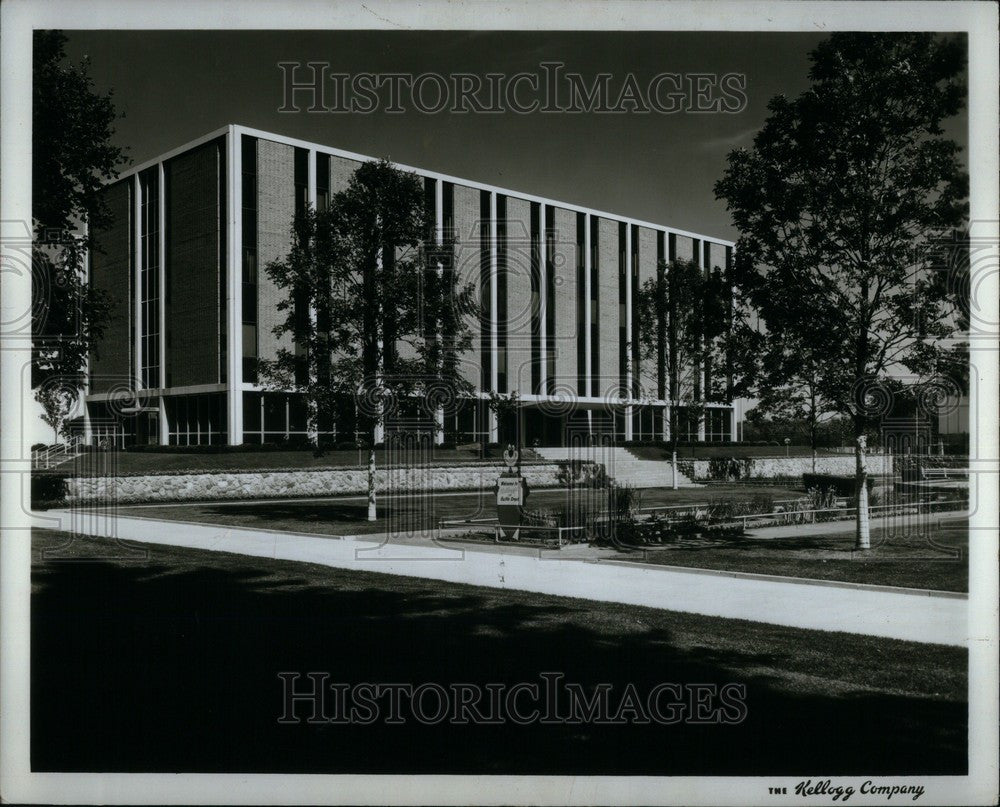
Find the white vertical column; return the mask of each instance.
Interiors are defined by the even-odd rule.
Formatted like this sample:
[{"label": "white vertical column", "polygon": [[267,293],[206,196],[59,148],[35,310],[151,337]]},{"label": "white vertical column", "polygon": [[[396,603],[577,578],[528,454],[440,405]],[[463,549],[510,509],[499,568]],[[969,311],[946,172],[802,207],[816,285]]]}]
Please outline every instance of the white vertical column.
[{"label": "white vertical column", "polygon": [[[625,370],[626,384],[626,400],[631,401],[633,397],[633,372],[632,315],[632,225],[626,222],[625,231],[625,315],[626,349],[625,356],[626,366]],[[633,439],[633,407],[630,403],[625,405],[625,437],[626,441]]]},{"label": "white vertical column", "polygon": [[584,258],[584,285],[585,289],[584,322],[585,383],[584,395],[590,397],[594,395],[592,372],[592,316],[593,312],[592,293],[592,257],[591,216],[589,213],[584,215],[585,227]]},{"label": "white vertical column", "polygon": [[[317,208],[318,191],[317,184],[317,163],[319,156],[315,149],[310,149],[308,159],[307,198],[308,204],[315,212]],[[318,426],[314,417],[310,415],[307,425],[307,439],[317,445],[319,437]],[[310,302],[308,314],[312,328],[316,329],[317,317],[316,306]],[[315,375],[310,361],[309,365],[310,381],[315,381]],[[310,403],[310,410],[315,407]],[[324,154],[323,159],[329,159]],[[286,427],[289,422],[286,417]]]},{"label": "white vertical column", "polygon": [[242,191],[242,138],[238,128],[231,126],[227,135],[228,143],[226,166],[227,243],[229,252],[224,266],[219,269],[227,272],[227,411],[227,440],[230,445],[243,443],[242,370]]},{"label": "white vertical column", "polygon": [[539,206],[539,338],[540,380],[539,395],[543,396],[547,394],[547,273],[546,205],[542,202]]},{"label": "white vertical column", "polygon": [[[491,362],[490,391],[498,391],[499,369],[498,317],[499,313],[498,286],[498,235],[497,202],[496,191],[490,191],[489,218],[490,236],[489,240],[490,324],[490,340]],[[494,443],[499,442],[497,414],[488,408],[488,418],[489,442]]]},{"label": "white vertical column", "polygon": [[[592,284],[592,245],[591,224],[592,216],[587,212],[584,216],[584,292],[585,296],[584,307],[584,355],[585,359],[583,396],[588,397],[594,396],[594,381],[592,375],[592,321],[593,317]],[[586,411],[589,437],[593,438],[593,410],[588,407]]]},{"label": "white vertical column", "polygon": [[[435,244],[439,247],[443,245],[443,229],[444,223],[443,218],[444,214],[443,207],[443,181],[435,178]],[[442,444],[444,440],[444,412],[442,407],[438,407],[435,412],[436,428],[434,439],[435,444]],[[439,276],[443,274],[443,265],[438,261],[437,269]],[[437,338],[442,338],[442,334],[436,334]]]},{"label": "white vertical column", "polygon": [[[709,257],[710,253],[710,245],[708,241],[702,239],[700,248],[701,250],[700,262],[705,278],[709,275],[711,270]],[[708,362],[704,362],[701,367],[702,381],[702,394],[703,400],[708,401],[710,396],[709,391],[709,380],[710,378],[708,366]]]},{"label": "white vertical column", "polygon": [[[160,161],[158,168],[158,260],[159,267],[158,278],[158,312],[159,326],[158,351],[159,375],[158,386],[164,390],[167,385],[167,349],[166,342],[167,330],[166,307],[167,281],[166,246],[166,201],[164,164]],[[160,445],[166,445],[169,441],[169,425],[167,421],[165,401],[162,392],[159,398],[158,435]]]},{"label": "white vertical column", "polygon": [[[663,355],[658,355],[657,360],[660,364],[658,372],[662,371],[664,379],[663,392],[665,403],[662,415],[662,439],[665,443],[671,439],[670,419],[672,395],[670,372],[669,349],[669,330],[671,323],[667,319],[668,313],[664,310],[663,315],[665,320],[664,327],[665,334]],[[663,270],[663,279],[666,284],[670,265],[669,242],[669,232],[664,230],[657,237],[662,238],[663,248],[663,255],[666,265]]]},{"label": "white vertical column", "polygon": [[[84,429],[82,438],[85,445],[90,445],[93,437],[92,424],[87,400],[91,390],[91,369],[90,352],[88,351],[84,358],[84,366],[83,393],[81,397],[83,424]],[[89,287],[91,279],[91,251],[88,247],[84,252],[83,262],[84,278]],[[89,242],[90,231],[88,222],[83,223],[85,236]]]},{"label": "white vertical column", "polygon": [[134,389],[142,389],[142,332],[143,326],[141,276],[142,268],[142,233],[143,227],[141,197],[141,181],[137,172],[133,177],[133,213],[135,224],[133,231],[133,259],[134,311],[135,329],[133,340],[134,359],[132,365],[132,371],[134,375]]}]

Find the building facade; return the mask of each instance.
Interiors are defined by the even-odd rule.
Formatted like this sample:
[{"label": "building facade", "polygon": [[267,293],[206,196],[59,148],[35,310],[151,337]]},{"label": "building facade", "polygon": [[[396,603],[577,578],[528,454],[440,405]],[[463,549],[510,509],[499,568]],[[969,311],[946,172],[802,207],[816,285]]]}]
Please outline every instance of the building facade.
[{"label": "building facade", "polygon": [[[274,336],[282,293],[270,280],[263,267],[288,255],[292,218],[308,204],[321,209],[369,157],[232,124],[131,170],[104,190],[115,224],[95,236],[89,267],[91,284],[111,299],[113,320],[91,357],[85,408],[86,438],[132,444],[209,445],[281,442],[309,437],[305,402],[295,393],[264,388],[257,373],[257,359],[273,357],[290,338]],[[459,280],[473,285],[479,309],[469,313],[473,347],[460,356],[463,373],[476,389],[475,397],[442,414],[438,441],[496,442],[499,428],[485,401],[490,392],[519,394],[524,439],[541,444],[565,444],[574,432],[613,434],[618,441],[671,439],[671,406],[680,440],[730,441],[736,432],[732,400],[705,400],[724,361],[671,368],[666,340],[655,358],[641,355],[637,298],[640,286],[663,272],[663,263],[683,257],[710,271],[725,272],[732,264],[732,243],[672,228],[401,165],[422,178],[437,237],[453,236]],[[352,439],[350,423],[325,427],[329,439]]]}]

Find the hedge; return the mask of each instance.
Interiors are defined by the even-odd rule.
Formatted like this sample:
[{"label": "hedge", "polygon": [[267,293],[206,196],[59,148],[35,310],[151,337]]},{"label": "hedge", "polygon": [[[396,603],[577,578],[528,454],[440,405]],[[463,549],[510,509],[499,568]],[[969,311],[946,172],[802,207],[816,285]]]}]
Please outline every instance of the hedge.
[{"label": "hedge", "polygon": [[31,477],[31,503],[33,508],[45,504],[59,504],[65,502],[67,491],[67,484],[68,474],[48,471],[33,471]]},{"label": "hedge", "polygon": [[[851,497],[855,495],[856,487],[856,477],[852,475],[847,476],[839,475],[812,473],[803,473],[802,478],[806,490],[818,489],[822,491],[833,490],[837,496]],[[874,485],[874,478],[869,475],[866,479],[867,488],[870,494]]]}]

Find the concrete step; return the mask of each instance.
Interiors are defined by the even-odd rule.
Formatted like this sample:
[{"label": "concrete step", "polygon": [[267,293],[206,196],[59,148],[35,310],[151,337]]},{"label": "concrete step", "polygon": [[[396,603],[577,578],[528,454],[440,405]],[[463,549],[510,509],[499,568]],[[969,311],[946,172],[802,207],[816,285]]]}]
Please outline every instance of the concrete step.
[{"label": "concrete step", "polygon": [[[533,450],[545,460],[566,462],[573,461],[589,462],[603,465],[607,474],[618,483],[630,485],[637,488],[667,487],[672,486],[674,470],[669,462],[665,461],[648,460],[637,458],[625,448],[600,446],[574,446],[572,447],[537,447]],[[677,486],[698,486],[683,474],[677,472]]]}]

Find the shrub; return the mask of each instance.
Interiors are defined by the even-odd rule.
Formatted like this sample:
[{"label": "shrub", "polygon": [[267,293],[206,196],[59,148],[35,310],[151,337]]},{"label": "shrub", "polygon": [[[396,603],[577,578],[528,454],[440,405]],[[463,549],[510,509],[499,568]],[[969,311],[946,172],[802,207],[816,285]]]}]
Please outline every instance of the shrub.
[{"label": "shrub", "polygon": [[44,450],[48,448],[47,444],[43,443],[36,443],[31,446],[31,452]]},{"label": "shrub", "polygon": [[64,473],[34,471],[31,476],[31,503],[33,508],[42,505],[60,504],[65,502],[67,491],[67,483],[68,475]]},{"label": "shrub", "polygon": [[609,489],[609,511],[613,518],[620,522],[625,521],[634,521],[637,508],[641,507],[642,493],[632,486],[614,484]]},{"label": "shrub", "polygon": [[[855,492],[856,479],[854,475],[845,476],[828,474],[805,473],[801,476],[805,489],[833,490],[837,496],[852,497]],[[874,478],[870,474],[866,479],[870,495],[874,482]]]},{"label": "shrub", "polygon": [[749,499],[735,500],[730,498],[714,499],[709,501],[708,512],[708,521],[724,521],[743,516],[772,513],[774,509],[773,497],[769,494],[756,494]]}]

